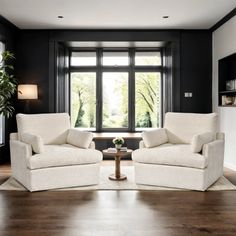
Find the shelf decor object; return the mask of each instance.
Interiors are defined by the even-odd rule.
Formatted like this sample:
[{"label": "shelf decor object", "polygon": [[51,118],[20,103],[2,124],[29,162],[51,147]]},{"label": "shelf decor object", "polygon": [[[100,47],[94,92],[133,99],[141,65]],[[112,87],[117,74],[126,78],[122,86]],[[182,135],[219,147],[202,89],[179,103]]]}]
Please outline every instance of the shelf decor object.
[{"label": "shelf decor object", "polygon": [[18,99],[21,100],[26,100],[24,111],[25,113],[29,113],[29,106],[30,100],[38,99],[38,90],[37,85],[33,84],[19,84],[18,87]]},{"label": "shelf decor object", "polygon": [[218,105],[224,107],[235,107],[236,105],[236,53],[233,54],[219,60],[218,69],[219,69],[218,82]]}]

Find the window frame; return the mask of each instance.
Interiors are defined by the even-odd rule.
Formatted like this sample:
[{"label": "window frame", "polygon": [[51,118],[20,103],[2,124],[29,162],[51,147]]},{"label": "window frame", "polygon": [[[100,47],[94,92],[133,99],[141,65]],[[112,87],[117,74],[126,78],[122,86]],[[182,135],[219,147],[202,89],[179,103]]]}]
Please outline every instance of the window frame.
[{"label": "window frame", "polygon": [[[4,146],[5,144],[5,118],[2,114],[0,117],[1,128],[0,139],[0,146]],[[1,50],[0,53],[1,54],[5,51],[6,45],[6,43],[4,41],[0,40],[0,44],[2,44]]]},{"label": "window frame", "polygon": [[[95,132],[140,132],[141,129],[136,130],[135,123],[135,72],[155,72],[160,73],[161,84],[160,93],[160,114],[161,112],[160,121],[160,126],[162,125],[163,107],[163,75],[164,71],[163,66],[163,50],[160,48],[70,48],[69,65],[69,84],[71,85],[71,73],[74,72],[96,72],[96,128]],[[103,106],[103,93],[102,76],[103,72],[128,72],[128,128],[102,128],[103,122],[102,118]],[[71,56],[73,52],[91,52],[96,51],[96,59],[97,63],[96,66],[71,66]],[[128,52],[129,61],[129,65],[118,65],[114,66],[110,65],[102,65],[103,57],[103,52]],[[159,52],[161,57],[161,65],[135,65],[135,52],[155,52],[155,51]],[[70,99],[69,104],[69,111],[71,115],[71,87],[69,85],[69,95]]]}]

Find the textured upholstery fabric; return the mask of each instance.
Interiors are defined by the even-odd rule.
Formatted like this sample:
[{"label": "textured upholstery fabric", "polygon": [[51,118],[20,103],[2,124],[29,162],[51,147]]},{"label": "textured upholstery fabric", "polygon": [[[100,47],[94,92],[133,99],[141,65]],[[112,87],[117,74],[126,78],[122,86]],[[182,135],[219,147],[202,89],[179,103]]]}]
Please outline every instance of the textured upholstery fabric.
[{"label": "textured upholstery fabric", "polygon": [[89,148],[90,143],[91,143],[93,138],[93,134],[91,132],[81,131],[77,129],[69,129],[68,135],[67,138],[67,143],[71,144],[80,148],[84,148],[85,149]]},{"label": "textured upholstery fabric", "polygon": [[40,136],[43,140],[44,144],[62,144],[66,143],[67,134],[70,127],[70,119],[68,114],[64,113],[50,113],[48,114],[17,114],[16,118],[17,122],[18,131],[19,139],[22,140],[21,138],[21,134],[26,133],[28,133]]},{"label": "textured upholstery fabric", "polygon": [[10,133],[10,140],[19,140],[18,137],[18,133]]},{"label": "textured upholstery fabric", "polygon": [[27,167],[32,170],[36,169],[52,167],[65,166],[77,165],[84,164],[100,163],[102,160],[102,154],[100,151],[88,149],[80,149],[74,146],[68,144],[66,145],[45,145],[45,152],[41,154],[36,154],[32,156],[27,159]]},{"label": "textured upholstery fabric", "polygon": [[21,136],[22,142],[26,143],[30,145],[31,145],[32,148],[34,152],[40,154],[38,153],[43,153],[44,151],[44,145],[41,137],[36,135],[33,135],[28,133],[25,133],[21,134]]},{"label": "textured upholstery fabric", "polygon": [[218,132],[216,135],[216,139],[219,140],[225,140],[225,134],[221,132]]},{"label": "textured upholstery fabric", "polygon": [[190,146],[191,145],[183,144],[176,145],[178,144],[174,145],[160,145],[159,147],[153,148],[146,148],[135,150],[132,154],[132,159],[136,162],[150,164],[168,165],[177,166],[181,166],[195,168],[203,169],[207,167],[208,161],[208,159],[201,155],[197,153],[192,153]]},{"label": "textured upholstery fabric", "polygon": [[144,143],[147,148],[155,147],[168,142],[168,138],[166,132],[167,131],[163,128],[159,128],[161,129],[155,129],[150,131],[146,131],[142,132],[142,136],[143,140]]},{"label": "textured upholstery fabric", "polygon": [[196,190],[204,191],[216,181],[220,177],[223,175],[224,148],[224,140],[217,140],[210,143],[204,145],[203,150],[203,156],[208,159],[208,166],[204,169],[192,168],[179,166],[167,165],[149,164],[137,162],[134,162],[135,170],[135,179],[137,184],[152,185],[180,188]]},{"label": "textured upholstery fabric", "polygon": [[207,132],[211,132],[216,133],[217,131],[217,115],[216,113],[206,114],[184,113],[178,113],[168,112],[170,113],[166,113],[164,124],[164,128],[166,128],[169,142],[175,144],[187,143],[190,144],[194,135]]},{"label": "textured upholstery fabric", "polygon": [[[213,113],[209,114],[174,113],[167,113],[165,119],[165,126],[167,133],[169,143],[163,144],[154,148],[145,148],[145,145],[143,141],[140,142],[140,149],[136,150],[132,153],[132,159],[134,160],[135,170],[135,180],[137,184],[153,185],[196,190],[204,191],[220,177],[223,175],[224,149],[224,133],[217,133],[217,115]],[[200,143],[202,153],[193,153],[191,149],[191,142],[194,136],[199,134],[213,132],[215,141],[209,142],[210,138],[206,144]]]},{"label": "textured upholstery fabric", "polygon": [[37,191],[50,189],[70,187],[87,186],[91,185],[95,185],[99,183],[100,163],[95,163],[93,164],[87,164],[79,165],[65,166],[54,168],[55,167],[49,168],[37,169],[32,171],[32,170],[27,169],[26,174],[30,176],[30,181],[27,186],[23,185],[31,191]]},{"label": "textured upholstery fabric", "polygon": [[197,153],[201,152],[204,144],[210,143],[211,142],[215,139],[216,135],[214,133],[210,132],[205,132],[207,133],[198,134],[193,136],[191,144],[191,148],[192,152]]},{"label": "textured upholstery fabric", "polygon": [[[70,119],[67,113],[56,113],[54,114],[46,114],[30,115],[18,114],[17,119],[18,133],[14,133],[10,135],[10,141],[11,163],[13,177],[30,191],[38,191],[42,190],[60,188],[91,185],[98,184],[99,180],[100,163],[102,159],[102,152],[95,150],[95,143],[91,141],[87,145],[87,142],[85,143],[89,149],[82,149],[70,144],[66,144],[68,132],[70,128]],[[29,140],[25,140],[30,136],[24,137],[24,133],[28,133],[32,135],[40,136],[42,138],[44,146],[44,152],[42,153],[33,155],[32,149],[32,144]],[[22,134],[24,140],[31,144],[31,145],[22,142]]]},{"label": "textured upholstery fabric", "polygon": [[95,143],[96,142],[92,141],[89,146],[90,149],[96,149]]}]

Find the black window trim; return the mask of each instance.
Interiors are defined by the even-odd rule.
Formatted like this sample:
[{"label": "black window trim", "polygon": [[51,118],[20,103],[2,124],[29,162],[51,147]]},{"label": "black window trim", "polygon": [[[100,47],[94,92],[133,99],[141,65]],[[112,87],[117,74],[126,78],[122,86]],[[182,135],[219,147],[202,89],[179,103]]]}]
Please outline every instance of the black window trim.
[{"label": "black window trim", "polygon": [[[160,122],[160,126],[162,125],[163,107],[163,75],[164,71],[163,60],[163,52],[162,48],[70,48],[69,53],[69,83],[71,86],[71,73],[82,72],[92,72],[96,73],[96,126],[94,132],[141,132],[135,128],[135,72],[159,72],[161,76],[160,100],[161,104],[160,106],[161,112]],[[103,93],[102,88],[102,72],[128,72],[128,128],[103,128],[102,125],[102,103],[103,105],[102,96]],[[125,66],[103,66],[102,63],[103,52],[123,52],[128,52],[129,61],[129,65]],[[92,65],[84,66],[71,66],[71,57],[73,52],[96,52],[96,66]],[[160,52],[161,58],[161,65],[135,65],[135,52],[153,52],[155,51]],[[69,104],[71,110],[71,91],[69,91],[69,95],[70,99]]]}]

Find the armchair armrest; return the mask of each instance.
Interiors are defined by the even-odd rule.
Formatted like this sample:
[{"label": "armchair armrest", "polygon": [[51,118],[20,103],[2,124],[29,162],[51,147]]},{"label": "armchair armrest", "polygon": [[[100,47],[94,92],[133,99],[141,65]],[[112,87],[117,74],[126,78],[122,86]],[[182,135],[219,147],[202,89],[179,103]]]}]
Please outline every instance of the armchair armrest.
[{"label": "armchair armrest", "polygon": [[19,140],[18,137],[18,133],[10,133],[10,140]]},{"label": "armchair armrest", "polygon": [[27,168],[27,160],[31,155],[32,157],[32,150],[31,146],[20,141],[14,140],[10,140],[10,146],[11,164],[12,172],[13,176],[17,178],[19,181],[25,178],[25,176]]},{"label": "armchair armrest", "polygon": [[13,165],[16,162],[21,161],[19,162],[25,161],[28,157],[32,156],[32,149],[31,145],[24,143],[20,141],[14,140],[10,140],[10,147],[11,161]]},{"label": "armchair armrest", "polygon": [[139,148],[141,149],[146,147],[143,140],[142,139],[139,143]]},{"label": "armchair armrest", "polygon": [[203,146],[203,151],[202,153],[204,157],[208,159],[208,165],[207,170],[208,168],[207,174],[209,178],[209,182],[211,182],[211,183],[218,178],[223,175],[224,167],[224,140],[215,140],[215,141],[208,143]]},{"label": "armchair armrest", "polygon": [[92,141],[89,146],[89,149],[95,149],[95,143],[96,142]]},{"label": "armchair armrest", "polygon": [[207,157],[216,156],[222,156],[223,158],[224,154],[224,140],[215,140],[215,141],[205,144],[204,143],[203,150],[203,156]]},{"label": "armchair armrest", "polygon": [[219,176],[223,175],[224,156],[224,140],[216,140],[214,141],[204,145],[203,147],[203,151],[202,153],[204,157],[208,158],[208,168],[211,169],[211,176]]},{"label": "armchair armrest", "polygon": [[222,132],[218,132],[216,135],[216,139],[219,140],[225,140],[225,134]]}]

